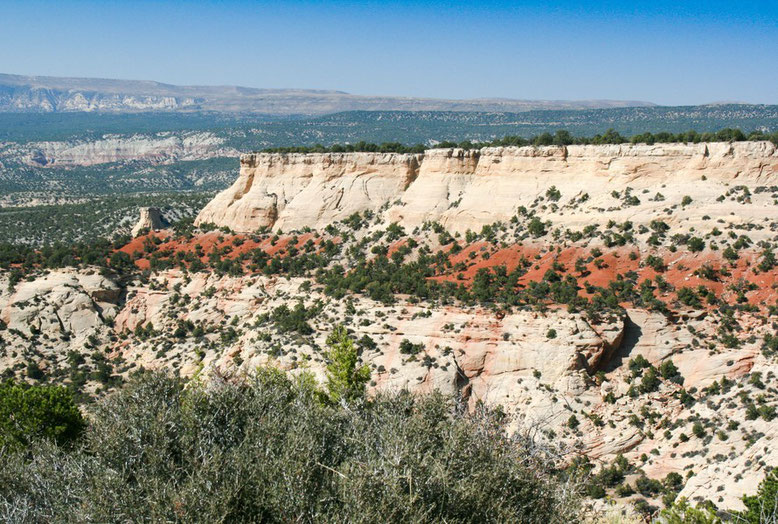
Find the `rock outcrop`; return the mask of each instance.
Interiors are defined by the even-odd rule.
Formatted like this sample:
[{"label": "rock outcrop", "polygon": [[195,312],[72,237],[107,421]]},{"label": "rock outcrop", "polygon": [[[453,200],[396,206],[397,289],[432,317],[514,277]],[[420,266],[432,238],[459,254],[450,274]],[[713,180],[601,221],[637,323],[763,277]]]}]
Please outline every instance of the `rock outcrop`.
[{"label": "rock outcrop", "polygon": [[52,168],[68,168],[112,163],[131,162],[147,162],[153,164],[168,164],[179,161],[201,160],[220,157],[236,156],[238,152],[232,148],[224,146],[224,139],[207,132],[186,132],[184,133],[159,133],[147,135],[106,135],[99,139],[91,141],[46,141],[15,145],[2,152],[4,156],[28,166]]},{"label": "rock outcrop", "polygon": [[[311,372],[324,383],[326,338],[336,324],[347,324],[355,340],[369,339],[359,358],[371,369],[370,391],[440,391],[463,398],[473,406],[480,402],[504,408],[516,430],[539,432],[563,446],[571,456],[582,452],[599,464],[607,464],[620,453],[653,478],[664,478],[669,472],[694,473],[681,495],[712,499],[723,508],[740,508],[740,495],[754,492],[767,467],[778,466],[775,424],[767,420],[750,418],[740,396],[764,397],[766,406],[775,405],[772,389],[763,390],[747,377],[750,372],[766,378],[775,373],[775,360],[759,350],[763,336],[772,329],[768,324],[752,326],[752,338],[733,348],[714,342],[720,323],[702,313],[679,322],[658,312],[634,308],[596,320],[555,306],[542,312],[522,309],[499,311],[453,304],[439,307],[407,302],[385,304],[363,296],[356,302],[331,299],[306,278],[262,275],[234,276],[170,269],[152,276],[148,282],[136,281],[123,291],[114,281],[92,269],[54,271],[12,284],[8,274],[0,274],[0,370],[17,370],[32,362],[50,377],[79,372],[71,357],[81,355],[94,370],[103,355],[116,363],[115,373],[125,374],[136,368],[169,369],[189,378],[195,374],[204,378],[226,372],[251,373],[259,366],[271,365],[292,373]],[[642,383],[628,363],[639,355],[658,368],[671,360],[680,372],[682,384],[664,380],[657,389],[636,395],[629,391]],[[299,303],[320,310],[308,320],[312,333],[305,337],[275,329],[272,313],[282,306]],[[702,420],[710,437],[724,429],[731,435],[707,440],[691,435],[694,421]],[[739,386],[706,397],[705,389],[725,377]],[[695,392],[700,400],[684,408],[679,397],[681,388]],[[201,237],[197,244],[214,247]]]},{"label": "rock outcrop", "polygon": [[112,332],[111,323],[120,308],[121,298],[121,289],[116,283],[92,269],[88,270],[59,269],[30,280],[24,280],[11,286],[7,273],[0,273],[0,353],[3,371],[37,361],[41,369],[51,372],[65,364],[71,351],[79,352],[106,341]]},{"label": "rock outcrop", "polygon": [[245,232],[267,227],[278,229],[295,229],[307,226],[319,228],[358,212],[369,210],[376,211],[401,196],[416,178],[423,155],[388,153],[328,153],[324,154],[256,154],[242,155],[240,177],[229,189],[222,192],[202,210],[197,219],[197,223],[211,222]]},{"label": "rock outcrop", "polygon": [[147,207],[143,208],[140,208],[140,216],[138,221],[131,231],[131,235],[135,237],[144,232],[162,229],[168,225],[158,208],[154,207]]},{"label": "rock outcrop", "polygon": [[[673,206],[679,208],[668,219],[680,225],[682,229],[711,229],[710,215],[740,223],[763,221],[765,210],[760,205],[739,209],[719,197],[735,186],[770,186],[778,183],[778,154],[774,145],[768,142],[526,147],[484,148],[479,150],[433,149],[422,154],[372,153],[277,154],[258,153],[242,155],[239,179],[204,208],[195,222],[227,226],[238,232],[250,232],[265,227],[281,230],[323,227],[359,211],[383,212],[385,220],[413,228],[427,221],[438,221],[452,232],[477,231],[484,225],[510,220],[522,206],[529,208],[546,199],[536,210],[537,216],[568,227],[582,227],[590,223],[592,214],[607,212],[612,220],[646,224]],[[562,196],[550,201],[545,195],[553,185]],[[691,202],[684,203],[683,196],[691,196]]]}]

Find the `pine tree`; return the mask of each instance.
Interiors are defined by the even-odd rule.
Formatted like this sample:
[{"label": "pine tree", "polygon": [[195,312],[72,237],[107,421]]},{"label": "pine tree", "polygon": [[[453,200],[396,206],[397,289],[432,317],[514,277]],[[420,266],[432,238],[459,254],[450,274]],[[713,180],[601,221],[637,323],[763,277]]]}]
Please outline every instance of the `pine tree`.
[{"label": "pine tree", "polygon": [[352,338],[350,338],[345,327],[339,324],[327,338],[327,344],[330,349],[327,355],[329,360],[327,367],[327,393],[331,402],[337,403],[343,400],[353,400],[363,397],[365,393],[365,387],[370,378],[370,369],[366,366],[358,366],[358,358],[357,349]]}]

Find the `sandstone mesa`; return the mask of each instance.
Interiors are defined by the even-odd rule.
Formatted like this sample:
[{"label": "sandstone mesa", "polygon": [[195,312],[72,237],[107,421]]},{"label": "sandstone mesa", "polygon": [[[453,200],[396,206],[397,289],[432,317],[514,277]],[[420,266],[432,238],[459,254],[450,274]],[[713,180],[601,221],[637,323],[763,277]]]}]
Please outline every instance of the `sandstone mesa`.
[{"label": "sandstone mesa", "polygon": [[[648,223],[672,203],[680,203],[683,195],[694,195],[694,205],[679,211],[669,219],[686,231],[691,227],[708,228],[701,218],[708,214],[729,222],[743,223],[765,220],[765,209],[758,206],[736,210],[718,205],[716,198],[730,186],[774,185],[778,171],[778,152],[771,142],[634,145],[603,145],[485,148],[479,150],[433,149],[422,154],[370,153],[275,154],[257,153],[241,155],[239,178],[201,211],[196,222],[227,226],[238,232],[251,232],[263,227],[281,230],[320,228],[364,210],[383,211],[387,220],[411,228],[436,220],[452,232],[479,231],[482,226],[511,219],[519,206],[528,206],[553,184],[568,199],[587,197],[577,208],[541,211],[540,216],[572,228],[591,224],[592,214],[609,213],[609,219]],[[615,209],[611,193],[629,188],[644,201],[640,209]],[[641,193],[650,191],[649,197],[664,190],[666,199],[648,203]]]},{"label": "sandstone mesa", "polygon": [[[516,429],[541,428],[549,438],[603,465],[621,453],[655,479],[674,472],[690,476],[680,496],[713,500],[723,508],[739,508],[741,495],[753,492],[767,468],[778,466],[778,427],[773,421],[747,418],[737,394],[763,395],[748,379],[753,374],[774,378],[778,364],[761,350],[762,337],[774,329],[764,317],[745,311],[736,313],[742,329],[737,347],[718,343],[720,319],[708,308],[693,310],[675,307],[669,314],[631,306],[597,321],[559,307],[504,311],[458,304],[431,307],[402,297],[393,305],[360,296],[358,301],[334,300],[304,277],[251,273],[238,276],[169,268],[121,288],[112,277],[87,268],[55,270],[12,285],[8,275],[0,274],[0,320],[5,329],[3,369],[18,369],[32,357],[51,372],[65,368],[69,352],[89,344],[122,363],[121,374],[138,367],[175,370],[185,376],[203,376],[228,370],[248,373],[266,363],[294,373],[309,371],[323,380],[325,364],[321,349],[334,325],[347,322],[357,338],[367,335],[378,344],[360,355],[372,372],[371,391],[405,388],[423,393],[435,389],[506,408]],[[505,229],[499,248],[486,242],[469,244],[454,260],[468,267],[439,277],[471,283],[478,268],[505,264],[512,270],[520,253],[533,263],[525,279],[539,279],[558,263],[570,274],[576,258],[603,244],[600,236],[570,242],[562,232],[629,222],[637,229],[661,218],[674,234],[696,234],[717,243],[722,230],[747,234],[754,244],[775,238],[778,151],[770,142],[454,149],[431,149],[422,154],[370,153],[283,154],[259,153],[241,155],[239,179],[201,210],[196,224],[223,226],[239,234],[203,233],[184,245],[167,233],[144,235],[122,249],[144,270],[156,253],[196,252],[238,255],[250,247],[288,254],[291,234],[300,247],[326,227],[370,210],[374,218],[354,238],[361,241],[391,223],[399,224],[437,250],[450,249],[424,228],[435,221],[461,241],[464,234],[500,222],[508,225],[525,207],[561,234],[536,240]],[[759,254],[753,250],[708,283],[694,273],[706,264],[725,269],[717,247],[694,255],[654,249],[639,235],[631,246],[603,255],[606,269],[591,267],[588,278],[602,286],[618,272],[635,272],[641,280],[656,276],[642,264],[649,252],[663,255],[669,267],[661,273],[677,287],[705,284],[732,303],[741,292],[747,305],[757,310],[776,303],[776,270],[753,272]],[[257,319],[281,306],[299,302],[319,308],[309,337],[277,333]],[[671,360],[683,378],[683,385],[664,382],[656,391],[632,397],[629,361],[639,354],[655,367]],[[679,398],[680,389],[702,391],[727,378],[739,386],[687,408]],[[734,420],[740,425],[731,438],[679,439],[692,433],[692,419],[708,420],[710,428],[723,428]],[[207,328],[201,337],[168,337],[183,321]],[[162,227],[157,213],[147,208],[134,232]],[[404,340],[420,347],[418,357],[399,350]],[[568,431],[571,413],[581,422],[580,432]],[[679,422],[668,438],[664,420]],[[279,245],[259,230],[279,232]],[[151,339],[137,333],[148,325],[153,327]],[[746,293],[732,289],[743,282],[752,284]],[[553,187],[561,196],[549,199]]]}]

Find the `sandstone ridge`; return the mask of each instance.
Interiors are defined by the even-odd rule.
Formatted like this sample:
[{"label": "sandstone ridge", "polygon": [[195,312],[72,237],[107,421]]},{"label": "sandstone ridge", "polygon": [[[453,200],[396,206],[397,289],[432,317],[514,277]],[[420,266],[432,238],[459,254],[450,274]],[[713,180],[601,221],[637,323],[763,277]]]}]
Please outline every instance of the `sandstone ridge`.
[{"label": "sandstone ridge", "polygon": [[[510,220],[522,206],[535,207],[553,185],[562,196],[550,206],[540,205],[535,211],[537,216],[571,228],[589,224],[593,213],[607,213],[615,220],[631,220],[637,224],[648,222],[689,195],[694,204],[681,206],[672,219],[700,230],[703,216],[726,216],[728,221],[748,222],[763,219],[763,210],[753,205],[750,211],[734,213],[718,198],[732,186],[770,186],[778,183],[778,152],[771,142],[738,142],[732,143],[549,146],[545,147],[490,147],[477,150],[433,149],[420,154],[378,153],[333,153],[299,154],[254,153],[241,155],[240,177],[202,210],[195,223],[212,223],[241,232],[251,232],[264,227],[285,231],[307,227],[320,228],[366,209],[383,215],[386,220],[412,228],[429,221],[438,221],[451,232],[477,231],[486,224]],[[633,199],[625,206],[624,196],[639,196],[639,203]]]}]

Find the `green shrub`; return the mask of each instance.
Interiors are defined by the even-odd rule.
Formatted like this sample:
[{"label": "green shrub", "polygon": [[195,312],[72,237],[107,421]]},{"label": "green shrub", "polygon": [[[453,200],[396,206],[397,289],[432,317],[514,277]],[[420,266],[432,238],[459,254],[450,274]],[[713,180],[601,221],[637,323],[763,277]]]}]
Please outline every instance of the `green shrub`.
[{"label": "green shrub", "polygon": [[313,330],[307,321],[319,314],[320,310],[319,304],[310,308],[306,308],[302,302],[298,302],[292,310],[286,304],[276,307],[273,311],[271,317],[277,328],[280,333],[295,332],[305,335],[313,334]]},{"label": "green shrub", "polygon": [[778,518],[778,470],[773,469],[760,484],[757,494],[753,496],[743,496],[743,502],[746,507],[746,511],[738,515],[743,521],[750,523],[759,524],[765,522],[775,522]]},{"label": "green shrub", "polygon": [[415,355],[419,353],[424,350],[424,343],[419,343],[413,344],[407,339],[403,339],[400,344],[399,349],[401,354],[410,355]]},{"label": "green shrub", "polygon": [[652,367],[647,359],[640,354],[633,358],[629,360],[628,365],[633,377],[636,377],[641,375],[644,369]]},{"label": "green shrub", "polygon": [[663,488],[662,483],[658,480],[649,478],[642,474],[635,482],[635,486],[637,491],[643,495],[649,497],[657,494],[662,492]]},{"label": "green shrub", "polygon": [[684,497],[675,501],[673,505],[663,510],[660,515],[661,521],[670,524],[720,524],[722,521],[716,514],[715,510],[709,505],[699,505],[695,507],[690,506]]},{"label": "green shrub", "polygon": [[331,402],[338,402],[344,399],[353,400],[363,397],[365,393],[365,387],[370,379],[370,369],[365,366],[358,366],[358,360],[357,349],[353,340],[348,335],[345,328],[341,325],[336,327],[327,339],[327,344],[330,349],[327,355],[329,361],[327,365],[327,393]]},{"label": "green shrub", "polygon": [[678,384],[683,384],[683,378],[680,373],[680,372],[673,362],[674,361],[667,359],[659,366],[658,370],[661,376],[665,379]]},{"label": "green shrub", "polygon": [[659,388],[660,382],[655,369],[656,368],[650,367],[643,376],[640,384],[639,389],[641,393],[648,393],[656,391]]},{"label": "green shrub", "polygon": [[687,243],[687,246],[691,252],[699,252],[705,249],[705,242],[702,238],[696,237],[690,237]]},{"label": "green shrub", "polygon": [[528,230],[531,235],[536,238],[543,236],[547,233],[545,224],[541,220],[536,217],[533,217],[528,225]]},{"label": "green shrub", "polygon": [[695,308],[700,308],[702,304],[699,297],[697,293],[693,288],[687,287],[680,287],[677,291],[678,300],[683,304]]},{"label": "green shrub", "polygon": [[25,448],[38,438],[49,439],[60,445],[68,444],[77,438],[86,425],[81,413],[75,404],[71,391],[61,386],[29,386],[8,381],[0,384],[0,447]]},{"label": "green shrub", "polygon": [[201,387],[159,374],[143,374],[95,406],[94,421],[75,450],[62,450],[41,443],[28,452],[0,454],[0,521],[21,515],[31,522],[65,521],[98,522],[497,522],[556,523],[581,521],[576,485],[561,485],[542,450],[521,438],[507,436],[504,414],[478,407],[472,413],[440,394],[416,396],[406,392],[377,395],[373,400],[342,404],[321,403],[308,378],[294,380],[275,370],[260,370],[255,378],[242,381],[218,380]]}]

